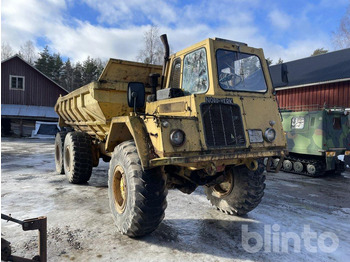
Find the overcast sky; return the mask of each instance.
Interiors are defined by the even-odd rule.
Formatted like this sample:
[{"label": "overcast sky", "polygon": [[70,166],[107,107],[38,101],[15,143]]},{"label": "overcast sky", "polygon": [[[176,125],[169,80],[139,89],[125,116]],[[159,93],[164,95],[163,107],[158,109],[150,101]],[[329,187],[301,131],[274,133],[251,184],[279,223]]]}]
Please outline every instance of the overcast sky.
[{"label": "overcast sky", "polygon": [[47,44],[52,52],[58,52],[64,57],[69,57],[74,61],[83,61],[89,56],[96,58],[107,59],[111,57],[129,60],[135,60],[138,52],[143,46],[143,33],[149,29],[151,24],[158,26],[161,34],[166,33],[173,51],[178,51],[208,37],[219,37],[248,43],[251,46],[264,48],[265,56],[271,58],[275,63],[280,56],[285,62],[309,56],[316,48],[324,48],[333,51],[332,32],[336,31],[350,1],[344,0],[238,0],[199,1],[171,0],[166,1],[154,0],[1,0],[1,40],[10,44],[16,52],[28,40],[32,40],[40,52]]}]

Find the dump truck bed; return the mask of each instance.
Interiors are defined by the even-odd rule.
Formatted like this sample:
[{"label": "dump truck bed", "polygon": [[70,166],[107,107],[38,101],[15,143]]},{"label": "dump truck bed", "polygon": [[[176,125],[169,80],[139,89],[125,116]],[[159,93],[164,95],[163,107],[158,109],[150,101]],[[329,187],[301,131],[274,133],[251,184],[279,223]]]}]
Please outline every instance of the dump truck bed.
[{"label": "dump truck bed", "polygon": [[55,106],[55,110],[59,116],[59,126],[69,126],[77,130],[83,131],[103,141],[109,132],[109,127],[112,117],[129,115],[132,109],[128,107],[127,100],[127,87],[129,82],[142,82],[147,86],[149,75],[153,73],[157,73],[161,74],[162,67],[160,66],[127,61],[114,59],[110,59],[98,80],[73,91],[65,96],[59,98]]}]

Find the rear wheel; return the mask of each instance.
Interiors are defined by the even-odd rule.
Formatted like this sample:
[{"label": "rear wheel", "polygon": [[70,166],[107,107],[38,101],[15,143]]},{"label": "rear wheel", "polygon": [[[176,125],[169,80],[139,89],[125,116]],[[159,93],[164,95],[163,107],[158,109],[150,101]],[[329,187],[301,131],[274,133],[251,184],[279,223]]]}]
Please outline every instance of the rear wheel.
[{"label": "rear wheel", "polygon": [[110,163],[108,185],[108,191],[110,206],[118,231],[131,237],[136,237],[148,234],[155,230],[164,218],[164,212],[167,205],[166,198],[167,193],[165,177],[160,168],[148,170],[143,170],[140,161],[134,141],[126,141],[117,146],[114,151]]},{"label": "rear wheel", "polygon": [[227,169],[225,175],[225,180],[223,183],[209,187],[205,186],[205,192],[209,201],[222,212],[233,215],[243,215],[249,212],[259,205],[264,194],[265,184],[265,175],[263,175],[264,167],[261,163],[256,171],[249,170],[246,166],[231,167]]},{"label": "rear wheel", "polygon": [[62,174],[66,173],[64,171],[63,150],[65,137],[67,133],[66,131],[61,131],[57,133],[55,139],[55,164],[57,173]]},{"label": "rear wheel", "polygon": [[86,183],[90,179],[92,171],[92,150],[91,139],[89,135],[85,133],[81,132],[69,132],[66,136],[63,149],[64,155],[64,167],[65,173],[69,182],[76,184]]}]

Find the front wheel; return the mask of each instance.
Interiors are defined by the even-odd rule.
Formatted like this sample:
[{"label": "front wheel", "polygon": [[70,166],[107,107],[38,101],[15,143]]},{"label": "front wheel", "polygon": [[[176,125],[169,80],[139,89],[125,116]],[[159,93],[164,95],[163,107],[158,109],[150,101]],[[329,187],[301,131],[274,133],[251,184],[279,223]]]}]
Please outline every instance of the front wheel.
[{"label": "front wheel", "polygon": [[231,167],[226,170],[224,176],[224,182],[210,187],[205,186],[205,192],[209,201],[210,201],[213,206],[225,213],[233,215],[244,215],[258,206],[264,194],[265,184],[265,175],[263,175],[264,167],[261,163],[256,171],[249,170],[246,166]]},{"label": "front wheel", "polygon": [[148,170],[143,170],[140,161],[134,141],[126,141],[116,147],[112,155],[108,175],[108,193],[110,206],[117,229],[123,234],[133,237],[139,237],[150,233],[155,230],[164,218],[164,212],[167,206],[166,197],[167,193],[165,177],[160,168]]}]

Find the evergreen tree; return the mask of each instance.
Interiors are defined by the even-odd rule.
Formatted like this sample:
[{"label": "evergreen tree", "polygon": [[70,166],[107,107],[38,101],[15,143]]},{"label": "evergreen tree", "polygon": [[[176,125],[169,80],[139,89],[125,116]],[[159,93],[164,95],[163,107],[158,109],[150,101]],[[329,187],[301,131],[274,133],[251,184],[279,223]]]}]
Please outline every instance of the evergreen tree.
[{"label": "evergreen tree", "polygon": [[[50,72],[52,80],[59,84],[61,84],[61,76],[63,72],[62,73],[63,67],[63,62],[61,58],[59,52],[58,54],[54,54],[50,59],[51,73]],[[52,63],[52,67],[51,65]]]},{"label": "evergreen tree", "polygon": [[82,80],[84,85],[89,83],[93,81],[97,81],[104,68],[105,64],[100,60],[102,59],[94,59],[89,57],[83,62],[82,71]]},{"label": "evergreen tree", "polygon": [[83,71],[82,78],[83,84],[87,84],[97,79],[97,67],[93,58],[92,60],[89,55],[88,57],[83,63]]},{"label": "evergreen tree", "polygon": [[34,63],[36,68],[41,72],[47,76],[47,77],[51,77],[50,74],[51,76],[50,70],[51,72],[50,66],[52,66],[52,58],[49,52],[48,46],[47,45],[41,53],[39,53],[39,57],[35,63]]},{"label": "evergreen tree", "polygon": [[35,61],[35,67],[44,74],[51,79],[69,91],[72,91],[78,88],[91,82],[96,81],[104,69],[105,63],[100,60],[102,59],[94,59],[89,56],[87,58],[83,63],[77,62],[74,66],[71,62],[69,58],[64,63],[59,53],[50,54],[48,46],[46,46],[40,54],[39,52],[39,57],[37,61]]},{"label": "evergreen tree", "polygon": [[39,57],[35,62],[35,67],[44,74],[58,84],[61,84],[61,77],[62,73],[63,63],[62,59],[59,53],[54,53],[52,56],[49,52],[49,49],[47,45],[41,53],[39,53]]},{"label": "evergreen tree", "polygon": [[72,64],[71,63],[69,57],[66,62],[64,64],[62,68],[62,73],[60,82],[61,86],[65,88],[66,90],[71,91],[75,89],[73,89],[74,77],[74,69]]},{"label": "evergreen tree", "polygon": [[82,76],[83,68],[80,62],[77,62],[74,68],[73,73],[73,90],[74,90],[82,86],[83,86]]}]

